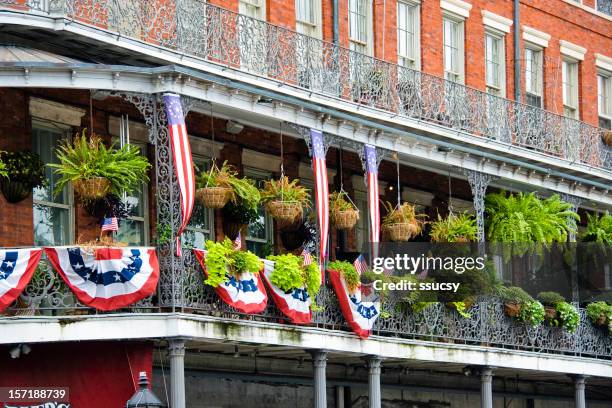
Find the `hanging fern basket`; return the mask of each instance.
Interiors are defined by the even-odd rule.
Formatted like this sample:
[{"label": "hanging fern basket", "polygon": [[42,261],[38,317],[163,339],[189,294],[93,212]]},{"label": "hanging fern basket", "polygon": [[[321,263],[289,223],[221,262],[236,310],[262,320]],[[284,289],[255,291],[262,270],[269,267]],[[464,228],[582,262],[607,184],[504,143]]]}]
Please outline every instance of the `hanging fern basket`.
[{"label": "hanging fern basket", "polygon": [[302,206],[299,202],[295,201],[271,201],[266,204],[266,209],[275,220],[282,223],[292,223],[303,216],[303,210]]},{"label": "hanging fern basket", "polygon": [[196,190],[196,198],[204,207],[214,209],[218,209],[222,208],[226,205],[229,200],[231,195],[232,189],[228,187],[204,187]]},{"label": "hanging fern basket", "polygon": [[95,177],[95,178],[75,180],[73,183],[75,192],[79,195],[81,199],[89,200],[94,199],[99,199],[106,196],[110,191],[111,185],[110,180],[104,177]]},{"label": "hanging fern basket", "polygon": [[353,228],[356,224],[359,218],[359,211],[356,209],[351,209],[347,210],[335,210],[333,215],[334,225],[337,229],[342,230],[349,230]]},{"label": "hanging fern basket", "polygon": [[4,196],[6,200],[10,203],[17,203],[23,200],[29,196],[32,190],[25,183],[18,181],[13,181],[3,180],[0,184],[1,189]]},{"label": "hanging fern basket", "polygon": [[410,239],[418,233],[418,227],[411,223],[405,222],[407,223],[400,223],[390,224],[383,226],[388,234],[390,240],[396,242],[404,242]]}]

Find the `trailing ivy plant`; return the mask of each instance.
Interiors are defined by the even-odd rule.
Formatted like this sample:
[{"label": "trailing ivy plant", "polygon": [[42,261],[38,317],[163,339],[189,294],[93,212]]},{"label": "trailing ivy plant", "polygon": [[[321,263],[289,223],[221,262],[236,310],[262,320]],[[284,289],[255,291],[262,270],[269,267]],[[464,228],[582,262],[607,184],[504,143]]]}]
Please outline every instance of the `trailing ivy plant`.
[{"label": "trailing ivy plant", "polygon": [[533,327],[537,327],[544,321],[545,313],[544,306],[540,302],[535,300],[531,300],[523,303],[521,305],[520,311],[517,319]]},{"label": "trailing ivy plant", "polygon": [[564,328],[568,333],[574,333],[577,329],[579,325],[580,320],[580,316],[576,308],[572,304],[565,302],[558,302],[555,306],[558,315],[558,319],[554,319],[553,322],[554,325]]},{"label": "trailing ivy plant", "polygon": [[604,301],[599,301],[588,304],[586,308],[586,313],[590,320],[595,324],[604,325],[612,319],[612,305],[610,305]]},{"label": "trailing ivy plant", "polygon": [[360,286],[360,277],[352,263],[345,261],[337,260],[329,263],[327,269],[337,271],[343,277],[348,289],[351,293],[355,292]]},{"label": "trailing ivy plant", "polygon": [[274,270],[270,275],[270,281],[281,290],[288,292],[302,287],[306,287],[308,293],[313,301],[319,291],[321,283],[321,274],[316,261],[314,260],[307,266],[303,266],[303,257],[298,256],[291,254],[285,254],[281,255],[272,255],[267,257],[267,259],[275,262]]},{"label": "trailing ivy plant", "polygon": [[241,274],[247,272],[258,273],[263,266],[262,261],[254,254],[249,251],[234,250],[233,242],[226,237],[222,242],[215,242],[209,239],[206,243],[207,254],[206,257],[206,271],[208,276],[204,283],[213,287],[217,287],[227,280],[227,274],[229,273],[237,277]]},{"label": "trailing ivy plant", "polygon": [[462,213],[457,215],[450,213],[446,218],[442,218],[438,213],[438,219],[432,223],[431,227],[430,236],[433,242],[447,242],[451,243],[458,242],[472,242],[477,240],[477,229],[476,220],[473,216],[466,213]]},{"label": "trailing ivy plant", "polygon": [[75,137],[73,143],[67,142],[60,146],[56,151],[59,163],[50,165],[60,177],[56,184],[55,193],[59,193],[67,183],[101,177],[110,180],[110,191],[120,197],[124,192],[131,193],[137,189],[148,180],[147,172],[150,166],[147,158],[140,154],[140,149],[136,146],[128,144],[116,150],[114,143],[108,149],[99,137],[92,135],[89,141],[86,135],[86,130],[83,130],[83,134]]},{"label": "trailing ivy plant", "polygon": [[583,242],[593,242],[611,244],[612,242],[612,216],[607,212],[601,215],[593,214],[587,214],[587,227],[580,237]]}]

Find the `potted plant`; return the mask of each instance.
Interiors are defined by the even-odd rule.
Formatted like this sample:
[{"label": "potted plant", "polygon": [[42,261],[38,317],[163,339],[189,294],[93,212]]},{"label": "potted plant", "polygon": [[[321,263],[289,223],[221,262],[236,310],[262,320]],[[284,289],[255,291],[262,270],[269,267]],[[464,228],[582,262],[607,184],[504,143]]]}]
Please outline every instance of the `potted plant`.
[{"label": "potted plant", "polygon": [[18,152],[0,152],[0,187],[4,196],[9,203],[16,203],[21,201],[29,196],[33,188],[40,187],[44,187],[47,183],[45,172],[45,165],[40,158],[38,154],[30,151],[20,151]]},{"label": "potted plant", "polygon": [[106,147],[100,138],[94,135],[88,141],[84,130],[82,135],[76,137],[72,143],[68,142],[57,148],[57,155],[60,163],[50,165],[60,177],[56,185],[56,193],[60,192],[67,183],[72,183],[76,192],[83,201],[101,198],[110,193],[120,196],[124,193],[131,193],[148,180],[147,172],[150,166],[147,158],[141,155],[138,147],[128,144],[119,149],[115,149],[113,144],[110,148]]},{"label": "potted plant", "polygon": [[227,273],[237,276],[243,273],[248,272],[255,274],[260,272],[263,267],[262,261],[254,254],[249,251],[243,251],[234,249],[233,243],[230,239],[226,238],[220,242],[215,242],[210,240],[206,242],[207,255],[206,256],[206,269],[207,277],[204,283],[215,288],[227,280]]},{"label": "potted plant", "polygon": [[432,223],[431,228],[430,235],[432,242],[441,242],[456,243],[473,242],[477,240],[477,227],[475,218],[467,213],[462,213],[458,215],[451,213],[446,218],[442,218],[438,213],[438,219]]},{"label": "potted plant", "polygon": [[103,218],[110,217],[114,217],[119,220],[127,218],[130,214],[131,209],[130,205],[126,204],[118,195],[112,193],[103,197],[85,201],[83,207],[86,213],[101,221]]},{"label": "potted plant", "polygon": [[382,227],[388,234],[391,241],[407,241],[421,232],[424,223],[422,219],[427,216],[420,214],[416,214],[415,207],[408,203],[404,203],[395,207],[389,202],[384,202],[387,213],[382,222]]},{"label": "potted plant", "polygon": [[555,326],[561,327],[570,333],[574,333],[577,329],[579,325],[580,321],[580,316],[576,308],[571,304],[567,302],[563,301],[556,304],[555,307],[557,313],[557,317],[550,322]]},{"label": "potted plant", "polygon": [[282,255],[269,255],[267,259],[275,262],[274,269],[270,275],[270,282],[283,291],[287,293],[300,288],[305,287],[310,297],[314,299],[320,290],[321,282],[321,273],[317,263],[314,259],[310,264],[305,266],[303,257],[290,254],[284,254]]},{"label": "potted plant", "polygon": [[557,292],[547,291],[538,293],[536,297],[544,306],[545,310],[545,320],[551,320],[557,318],[557,312],[556,307],[557,303],[564,302],[565,298]]},{"label": "potted plant", "polygon": [[583,242],[591,242],[604,243],[608,244],[612,243],[612,215],[606,212],[607,213],[601,215],[593,214],[587,214],[587,227],[580,237]]},{"label": "potted plant", "polygon": [[606,326],[612,318],[612,305],[610,305],[604,301],[599,301],[597,302],[589,303],[586,308],[587,315],[594,324],[600,326]]},{"label": "potted plant", "polygon": [[355,293],[359,288],[361,283],[360,281],[360,277],[356,270],[355,266],[351,263],[346,261],[337,260],[329,263],[327,267],[330,271],[331,270],[338,272],[343,278],[350,293]]},{"label": "potted plant", "polygon": [[310,197],[308,189],[299,185],[299,180],[295,179],[291,181],[284,175],[279,180],[269,180],[264,182],[264,186],[260,193],[261,199],[270,215],[277,221],[290,224],[301,218],[303,214],[303,209],[310,206]]},{"label": "potted plant", "polygon": [[233,188],[232,184],[238,180],[237,173],[232,166],[225,161],[219,169],[214,161],[209,171],[205,171],[196,177],[196,199],[201,202],[203,206],[207,208],[218,209],[224,207],[229,200],[233,197]]},{"label": "potted plant", "polygon": [[528,324],[533,327],[540,325],[545,319],[545,312],[544,307],[539,301],[535,300],[531,300],[522,304],[519,314],[517,318],[520,321]]},{"label": "potted plant", "polygon": [[330,206],[330,220],[335,227],[340,230],[348,230],[353,228],[359,219],[359,211],[348,195],[345,191],[331,193],[329,200]]},{"label": "potted plant", "polygon": [[608,146],[612,146],[612,130],[605,130],[603,131],[602,132],[602,139],[604,143]]},{"label": "potted plant", "polygon": [[308,245],[309,242],[314,242],[316,235],[316,226],[309,220],[305,220],[296,225],[289,226],[281,230],[280,233],[281,243],[286,250],[292,252],[301,252],[303,247]]},{"label": "potted plant", "polygon": [[504,309],[506,314],[511,317],[518,317],[520,313],[522,305],[533,301],[533,298],[526,292],[522,288],[514,286],[509,287],[502,287],[500,291],[500,295],[502,300],[504,304]]}]

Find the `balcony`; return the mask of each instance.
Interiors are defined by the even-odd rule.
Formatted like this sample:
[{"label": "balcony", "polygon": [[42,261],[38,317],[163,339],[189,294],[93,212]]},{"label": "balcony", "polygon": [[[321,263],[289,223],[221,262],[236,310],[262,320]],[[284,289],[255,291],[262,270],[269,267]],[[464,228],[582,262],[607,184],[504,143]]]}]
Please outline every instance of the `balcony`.
[{"label": "balcony", "polygon": [[[429,123],[464,133],[475,139],[495,140],[503,145],[518,147],[570,163],[577,163],[605,170],[612,169],[612,150],[602,142],[603,129],[537,108],[496,96],[431,75],[386,62],[280,27],[195,0],[170,1],[74,0],[0,0],[0,5],[24,13],[63,20],[68,24],[76,22],[90,28],[194,57],[219,66],[283,84],[310,94],[372,108],[412,123]],[[609,2],[598,1],[598,10],[609,6]]]}]

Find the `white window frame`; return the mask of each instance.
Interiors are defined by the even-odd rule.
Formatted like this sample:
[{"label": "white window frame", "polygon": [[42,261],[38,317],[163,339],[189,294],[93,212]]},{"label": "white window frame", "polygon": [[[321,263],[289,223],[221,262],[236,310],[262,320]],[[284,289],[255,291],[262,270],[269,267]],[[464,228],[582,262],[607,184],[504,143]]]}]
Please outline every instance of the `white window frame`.
[{"label": "white window frame", "polygon": [[[597,70],[597,86],[598,114],[599,118],[604,120],[612,124],[612,72],[601,70]],[[605,99],[602,105],[602,97]]]},{"label": "white window frame", "polygon": [[[369,55],[373,55],[374,49],[373,18],[373,4],[372,0],[348,0],[348,11],[349,37],[350,49],[354,51]],[[358,6],[358,2],[363,2],[366,10],[365,19],[365,41],[354,37],[354,28],[352,22],[352,14],[357,14],[353,9],[352,5]]]},{"label": "white window frame", "polygon": [[[525,57],[525,69],[524,73],[525,77],[525,95],[530,94],[540,98],[540,104],[538,108],[544,108],[544,95],[543,90],[544,74],[543,57],[544,51],[542,47],[529,43],[525,43],[524,47]],[[528,91],[528,66],[527,49],[535,57],[536,67],[531,69],[531,77],[533,77],[535,72],[535,82],[532,80],[530,85],[534,85]],[[537,88],[533,89],[533,87]]]},{"label": "white window frame", "polygon": [[[397,12],[398,62],[399,65],[416,70],[420,70],[421,64],[421,60],[420,55],[421,51],[420,46],[420,2],[408,0],[399,0],[397,3]],[[415,55],[411,56],[401,52],[400,39],[404,34],[408,38],[408,32],[412,32],[412,38],[411,45]],[[404,8],[406,13],[406,26],[402,28],[401,8]],[[406,45],[409,46],[409,38],[406,39]],[[413,17],[411,22],[409,20],[409,16]],[[410,27],[410,23],[412,23],[412,27]]]},{"label": "white window frame", "polygon": [[[485,32],[485,76],[487,92],[493,95],[502,97],[506,97],[506,80],[505,35],[497,30],[487,29]],[[489,61],[497,65],[497,73],[499,84],[495,84],[489,83]],[[495,61],[493,56],[488,55],[489,49],[487,45],[488,38],[490,38],[494,41],[496,41],[499,48],[498,51],[497,60]]]},{"label": "white window frame", "polygon": [[[322,11],[321,0],[295,0],[296,31],[301,34],[307,35],[315,38],[322,39]],[[309,21],[300,17],[300,13],[299,12],[301,4],[310,4],[310,5],[314,19],[314,21]]]},{"label": "white window frame", "polygon": [[[448,13],[443,13],[443,25],[442,29],[443,33],[442,40],[443,38],[443,55],[444,75],[446,79],[452,82],[463,84],[465,81],[465,19],[456,15]],[[446,24],[448,22],[456,25],[457,29],[456,47],[451,44],[447,47],[456,48],[457,51],[457,72],[453,71],[447,70],[446,52],[447,45]]]},{"label": "white window frame", "polygon": [[[274,226],[272,217],[265,211],[264,212],[265,238],[251,237],[248,233],[248,227],[245,236],[245,242],[249,242],[249,241],[263,244],[267,243],[274,244]],[[244,166],[243,169],[244,176],[256,180],[267,180],[271,179],[272,175],[270,171],[263,170],[251,167]]]},{"label": "white window frame", "polygon": [[[239,0],[239,13],[250,17],[262,20],[266,20],[266,0]],[[253,9],[255,12],[253,13]]]},{"label": "white window frame", "polygon": [[[564,110],[564,115],[569,118],[575,119],[579,119],[580,110],[579,112],[579,61],[577,60],[565,57],[562,61],[562,94]],[[567,72],[571,68],[573,72]],[[568,87],[572,87],[571,88],[568,93]]]},{"label": "white window frame", "polygon": [[[60,209],[67,210],[67,221],[68,225],[65,228],[67,232],[65,238],[67,242],[62,244],[67,245],[73,243],[75,235],[75,228],[74,194],[70,182],[69,185],[65,186],[66,192],[66,203],[57,203],[52,201],[40,200],[34,199],[34,194],[32,194],[33,198],[33,212],[36,205]],[[34,130],[39,129],[45,131],[56,132],[62,134],[65,139],[69,139],[72,128],[71,126],[56,122],[49,121],[32,117],[31,120],[31,138],[34,139]],[[32,233],[34,239],[35,228],[34,226]]]}]

